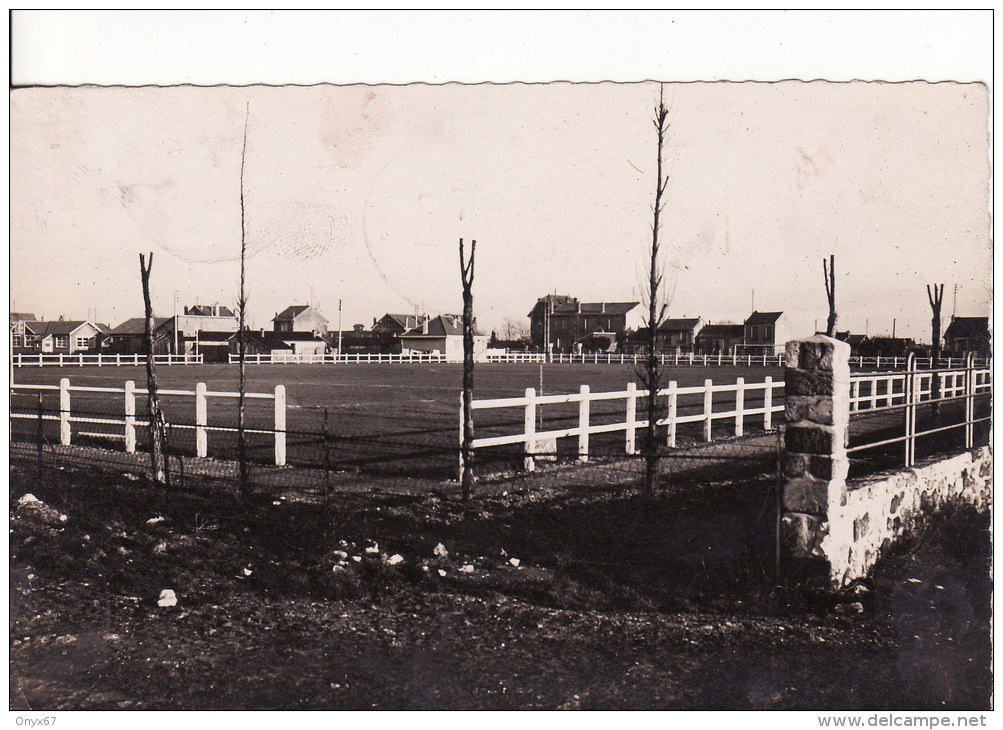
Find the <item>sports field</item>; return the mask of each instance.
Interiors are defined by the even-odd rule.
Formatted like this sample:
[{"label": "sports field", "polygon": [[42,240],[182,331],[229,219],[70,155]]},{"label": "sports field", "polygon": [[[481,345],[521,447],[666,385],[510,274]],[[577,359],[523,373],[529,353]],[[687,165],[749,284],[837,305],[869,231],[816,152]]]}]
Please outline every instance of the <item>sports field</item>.
[{"label": "sports field", "polygon": [[[322,465],[324,461],[324,421],[327,416],[329,462],[334,469],[372,471],[390,474],[447,477],[454,475],[456,466],[462,369],[458,364],[355,364],[351,365],[255,365],[247,367],[247,392],[270,393],[279,382],[287,389],[288,462],[292,464]],[[594,393],[625,390],[627,383],[640,381],[635,365],[478,364],[475,371],[475,398],[517,397],[531,386],[547,394],[577,393],[583,383]],[[144,388],[146,376],[144,367],[98,367],[37,368],[24,367],[15,370],[15,383],[56,385],[63,376],[74,386],[121,387],[129,379]],[[196,366],[158,366],[160,389],[194,390],[197,382],[205,382],[210,391],[238,391],[238,366],[221,364]],[[708,377],[718,384],[732,383],[741,376],[750,384],[762,382],[768,374],[778,381],[784,376],[781,368],[667,367],[665,380],[675,380],[680,387],[702,385]],[[103,393],[72,393],[72,416],[121,417],[124,407],[122,395]],[[522,409],[475,411],[475,428],[479,437],[522,431]],[[578,404],[541,406],[539,430],[577,425]],[[194,399],[167,396],[161,400],[169,423],[194,424]],[[236,399],[209,399],[208,426],[236,426]],[[624,400],[592,402],[592,423],[623,421]],[[271,401],[248,400],[247,427],[269,429],[272,425]],[[209,455],[226,458],[235,454],[235,439],[230,432],[209,432]],[[623,453],[623,433],[593,436],[590,451],[598,455]],[[253,458],[267,463],[272,453],[272,436],[253,433],[248,437]],[[482,452],[481,463],[497,462],[498,468],[512,466],[518,446]],[[172,429],[172,448],[188,453],[195,451],[192,429]],[[79,442],[76,432],[120,432],[122,426],[74,423],[74,443]],[[38,396],[18,394],[13,400],[14,411],[35,412]],[[679,415],[702,409],[702,396],[679,397]],[[724,411],[733,408],[734,393],[715,393],[714,411]],[[746,408],[762,405],[762,390],[746,394]],[[58,411],[56,394],[46,392],[44,410]],[[33,421],[15,422],[15,430],[33,432]],[[137,416],[146,414],[145,397],[137,397]],[[46,422],[47,436],[55,439],[56,423]],[[571,452],[575,447],[572,438],[558,450]],[[724,434],[734,425],[722,420],[719,427]],[[121,448],[120,442],[102,440],[110,448]],[[753,429],[761,417],[749,417],[749,429]],[[147,436],[139,434],[141,449]],[[637,417],[643,417],[640,402]]]}]

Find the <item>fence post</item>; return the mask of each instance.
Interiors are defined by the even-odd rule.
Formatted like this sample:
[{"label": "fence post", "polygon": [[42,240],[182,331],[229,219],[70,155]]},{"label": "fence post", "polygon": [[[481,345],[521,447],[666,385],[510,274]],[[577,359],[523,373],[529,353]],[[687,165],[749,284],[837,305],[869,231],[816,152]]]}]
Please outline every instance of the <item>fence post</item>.
[{"label": "fence post", "polygon": [[579,429],[578,460],[583,463],[588,461],[589,440],[590,402],[589,404],[590,390],[588,384],[582,384],[580,388],[579,415]]},{"label": "fence post", "polygon": [[58,356],[58,363],[60,367],[62,367],[64,363],[64,358],[63,353],[59,353]]},{"label": "fence post", "polygon": [[636,384],[630,381],[627,385],[626,410],[626,416],[625,420],[626,428],[626,439],[625,450],[627,455],[631,455],[635,454],[636,448]]},{"label": "fence post", "polygon": [[124,410],[125,414],[124,433],[124,441],[126,453],[135,453],[136,447],[135,415],[136,413],[135,384],[133,380],[129,380],[125,382],[124,391]]},{"label": "fence post", "polygon": [[677,381],[673,381],[668,382],[667,393],[668,399],[667,418],[668,422],[667,427],[667,446],[670,448],[676,448],[677,425],[676,421],[677,417],[678,389]]},{"label": "fence post", "polygon": [[781,460],[781,471],[784,478],[778,536],[782,551],[781,561],[791,577],[809,584],[820,583],[829,588],[839,588],[843,582],[858,577],[861,567],[872,555],[855,542],[860,539],[867,546],[866,523],[854,527],[853,520],[833,520],[845,499],[849,460],[846,453],[849,421],[849,345],[823,335],[816,336],[787,343],[785,359],[785,414],[787,422],[784,451]]},{"label": "fence post", "polygon": [[735,408],[736,412],[735,419],[735,436],[739,437],[743,436],[744,430],[744,404],[745,382],[743,377],[738,377],[736,381],[736,399]]},{"label": "fence post", "polygon": [[60,422],[60,441],[61,445],[71,445],[71,434],[70,411],[71,407],[69,385],[69,378],[61,378],[59,384]]},{"label": "fence post", "polygon": [[206,429],[207,421],[207,396],[206,398],[207,387],[205,383],[201,382],[196,384],[195,393],[196,456],[204,459],[207,455],[207,433]]},{"label": "fence post", "polygon": [[965,418],[966,422],[965,433],[965,445],[967,449],[972,449],[974,441],[974,415],[975,374],[974,353],[969,352],[966,357],[966,367],[964,380],[965,386]]},{"label": "fence post", "polygon": [[712,408],[713,390],[712,392],[713,383],[711,379],[704,380],[704,390],[703,413],[704,417],[703,428],[703,435],[704,441],[709,442],[712,440]]},{"label": "fence post", "polygon": [[768,431],[772,430],[772,409],[773,381],[772,376],[766,376],[764,383],[764,412],[763,425],[764,431]]},{"label": "fence post", "polygon": [[916,357],[914,353],[910,353],[907,358],[906,367],[907,372],[905,384],[906,394],[905,425],[905,445],[904,464],[907,468],[913,466],[915,459],[915,421],[916,405],[918,401],[917,392],[917,372]]},{"label": "fence post", "polygon": [[536,440],[535,436],[536,428],[536,393],[534,388],[530,387],[525,389],[525,396],[526,402],[524,414],[524,429],[525,439],[524,450],[526,455],[524,459],[524,467],[525,471],[530,472],[535,470],[535,460],[533,454],[536,454]]},{"label": "fence post", "polygon": [[277,384],[274,390],[274,400],[275,466],[286,466],[286,392],[284,384]]}]

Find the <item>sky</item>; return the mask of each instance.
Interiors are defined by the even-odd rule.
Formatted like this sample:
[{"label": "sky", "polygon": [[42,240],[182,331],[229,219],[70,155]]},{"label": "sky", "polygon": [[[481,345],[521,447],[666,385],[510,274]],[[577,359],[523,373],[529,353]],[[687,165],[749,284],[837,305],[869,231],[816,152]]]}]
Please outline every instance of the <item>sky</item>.
[{"label": "sky", "polygon": [[[154,252],[153,296],[158,315],[195,302],[233,304],[237,297],[240,232],[240,151],[247,123],[245,181],[249,322],[260,328],[288,304],[312,302],[344,328],[393,312],[460,310],[458,238],[478,240],[474,302],[482,330],[524,320],[536,297],[554,291],[588,300],[642,300],[655,180],[654,107],[660,78],[672,113],[664,154],[669,179],[662,232],[672,316],[701,316],[710,321],[741,321],[751,309],[788,311],[796,332],[811,331],[827,314],[820,260],[835,253],[840,330],[928,337],[927,283],[945,283],[944,316],[986,314],[991,304],[989,118],[992,75],[992,17],[990,11],[554,11],[527,13],[510,11],[18,11],[10,14],[10,307],[50,317],[94,318],[112,325],[142,313],[137,254]],[[775,81],[794,78],[911,83],[732,83],[744,79]]]},{"label": "sky", "polygon": [[[194,302],[235,304],[239,283],[241,148],[246,117],[247,137],[244,177],[249,323],[269,328],[272,315],[291,304],[314,302],[337,327],[339,298],[344,329],[390,312],[455,312],[461,310],[458,239],[477,240],[475,311],[482,329],[502,329],[509,320],[523,321],[538,296],[555,291],[589,301],[641,300],[645,285],[655,178],[656,139],[651,119],[660,89],[656,83],[165,88],[24,88],[11,93],[11,304],[47,318],[92,316],[113,326],[143,312],[137,254],[153,252],[152,300],[159,316]],[[823,325],[827,312],[821,259],[835,253],[839,328],[879,334],[924,337],[929,329],[928,283],[946,283],[944,313],[963,315],[988,315],[991,299],[991,246],[989,240],[988,93],[982,84],[793,83],[670,83],[663,86],[670,124],[663,155],[668,181],[662,230],[670,315],[739,322],[753,309],[787,311],[798,332]]]}]

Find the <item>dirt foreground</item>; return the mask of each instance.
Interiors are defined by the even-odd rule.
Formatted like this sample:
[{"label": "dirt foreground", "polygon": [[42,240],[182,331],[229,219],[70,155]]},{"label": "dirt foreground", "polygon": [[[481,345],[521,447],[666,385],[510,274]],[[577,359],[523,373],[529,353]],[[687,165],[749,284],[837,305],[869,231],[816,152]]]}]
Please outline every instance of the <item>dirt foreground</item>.
[{"label": "dirt foreground", "polygon": [[63,467],[38,475],[13,467],[10,476],[10,710],[136,709],[157,710],[348,709],[989,709],[991,700],[991,604],[989,516],[962,511],[940,516],[921,534],[883,561],[870,584],[836,601],[773,588],[773,479],[768,475],[731,482],[679,483],[652,501],[624,489],[567,488],[509,493],[464,504],[444,495],[341,494],[325,507],[285,497],[245,510],[231,492],[205,484],[167,497],[138,478]]}]

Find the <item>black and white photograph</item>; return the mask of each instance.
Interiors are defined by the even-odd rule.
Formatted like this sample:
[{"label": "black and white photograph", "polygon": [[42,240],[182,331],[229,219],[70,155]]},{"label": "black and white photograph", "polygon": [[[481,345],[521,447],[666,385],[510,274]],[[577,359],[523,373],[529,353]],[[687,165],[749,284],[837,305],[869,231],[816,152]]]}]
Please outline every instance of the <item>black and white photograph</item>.
[{"label": "black and white photograph", "polygon": [[988,726],[993,705],[992,11],[18,11],[9,13],[9,713],[18,726],[53,725],[63,712],[94,710],[111,723],[186,722],[176,711],[293,711],[287,721],[331,724],[342,711],[703,711],[644,718],[696,727],[713,718],[794,726]]}]

